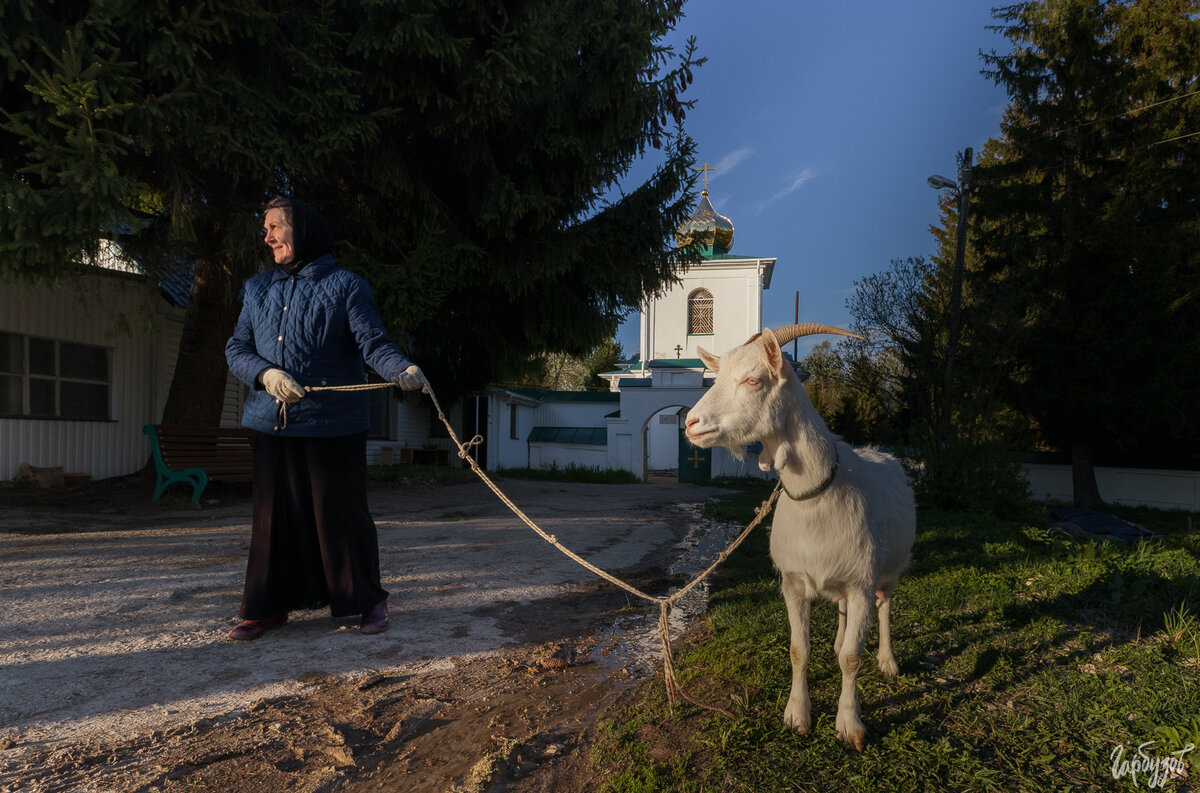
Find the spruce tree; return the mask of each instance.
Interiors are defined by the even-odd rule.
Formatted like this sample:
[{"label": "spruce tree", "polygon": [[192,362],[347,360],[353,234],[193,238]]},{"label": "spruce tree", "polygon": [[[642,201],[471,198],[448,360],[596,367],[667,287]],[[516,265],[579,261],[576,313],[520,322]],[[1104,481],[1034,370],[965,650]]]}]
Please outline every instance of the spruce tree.
[{"label": "spruce tree", "polygon": [[[1197,130],[1195,104],[1179,100],[1195,84],[1195,63],[1200,62],[1193,3],[1114,3],[1097,0],[1041,0],[996,10],[999,27],[1013,44],[1011,52],[986,56],[992,78],[1007,89],[1010,99],[999,138],[989,142],[976,175],[974,242],[981,266],[974,279],[980,320],[990,318],[994,337],[1009,340],[1001,364],[1011,374],[1011,403],[1031,417],[1047,444],[1072,453],[1076,504],[1093,507],[1101,501],[1094,474],[1096,455],[1117,450],[1145,450],[1195,431],[1194,419],[1170,430],[1151,418],[1181,397],[1180,391],[1154,393],[1144,365],[1150,360],[1175,358],[1167,348],[1181,340],[1195,350],[1195,301],[1190,300],[1187,278],[1196,274],[1196,201],[1178,178],[1196,169],[1194,147],[1167,144],[1175,127],[1150,111],[1156,106],[1185,126]],[[1130,31],[1136,26],[1175,31],[1177,73],[1167,77],[1153,47]],[[1194,376],[1178,381],[1194,389]]]},{"label": "spruce tree", "polygon": [[[192,6],[159,0],[98,0],[66,3],[8,0],[0,8],[0,271],[30,277],[69,276],[104,237],[118,238],[150,269],[186,259],[196,271],[180,354],[163,421],[213,425],[220,415],[225,371],[223,348],[238,310],[237,291],[265,260],[257,232],[260,208],[271,195],[290,194],[313,203],[334,225],[339,263],[368,277],[392,335],[412,352],[446,399],[487,382],[543,351],[582,355],[610,336],[624,314],[670,282],[684,255],[669,246],[670,232],[688,212],[693,144],[684,132],[685,89],[699,63],[692,42],[676,53],[663,43],[680,18],[683,1],[571,0],[561,3],[411,0],[259,2],[224,0]],[[659,168],[639,185],[624,184],[632,162],[648,153],[658,157]]]}]

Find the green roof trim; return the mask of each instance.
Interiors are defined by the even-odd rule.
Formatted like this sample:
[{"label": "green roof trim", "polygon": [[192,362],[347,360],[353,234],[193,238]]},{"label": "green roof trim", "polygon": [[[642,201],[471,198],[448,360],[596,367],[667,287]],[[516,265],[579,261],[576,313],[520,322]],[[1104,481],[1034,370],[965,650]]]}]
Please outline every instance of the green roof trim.
[{"label": "green roof trim", "polygon": [[691,358],[687,359],[657,359],[650,362],[650,368],[688,368],[692,369],[701,368],[705,368],[704,362],[698,358]]},{"label": "green roof trim", "polygon": [[702,253],[701,256],[704,260],[737,260],[741,259],[750,260],[761,260],[774,258],[776,257],[761,257],[742,254],[724,253]]},{"label": "green roof trim", "polygon": [[543,401],[572,402],[580,403],[587,402],[619,402],[619,393],[607,391],[559,391],[544,389],[516,388],[506,388],[505,391],[532,399]]},{"label": "green roof trim", "polygon": [[528,438],[528,442],[536,442],[591,445],[607,445],[607,429],[602,427],[534,427]]}]

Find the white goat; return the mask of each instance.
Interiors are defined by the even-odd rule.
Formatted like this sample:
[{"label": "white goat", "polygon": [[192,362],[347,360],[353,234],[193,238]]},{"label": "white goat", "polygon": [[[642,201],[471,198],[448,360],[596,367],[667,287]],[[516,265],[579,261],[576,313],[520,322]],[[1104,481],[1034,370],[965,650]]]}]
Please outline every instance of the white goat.
[{"label": "white goat", "polygon": [[887,677],[899,674],[890,644],[890,599],[897,580],[909,560],[915,529],[915,504],[905,472],[893,457],[875,448],[853,448],[831,433],[807,397],[803,386],[781,351],[781,345],[800,336],[818,333],[852,334],[833,327],[809,323],[761,333],[721,358],[699,349],[706,366],[717,373],[715,383],[688,414],[685,435],[698,447],[725,446],[740,459],[744,445],[761,442],[760,468],[768,471],[773,463],[786,492],[777,504],[770,539],[770,556],[780,572],[791,631],[792,688],[783,719],[802,734],[812,727],[806,670],[810,648],[809,617],[811,600],[819,595],[838,602],[839,624],[834,647],[843,674],[836,725],[837,737],[862,751],[866,742],[855,684],[872,618],[872,598],[876,599],[879,616],[878,668]]}]

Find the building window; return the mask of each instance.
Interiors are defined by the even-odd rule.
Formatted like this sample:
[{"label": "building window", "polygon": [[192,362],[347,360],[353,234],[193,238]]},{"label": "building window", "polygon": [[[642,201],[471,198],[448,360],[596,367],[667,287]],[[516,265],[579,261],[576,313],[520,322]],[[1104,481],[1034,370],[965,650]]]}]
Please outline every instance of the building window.
[{"label": "building window", "polygon": [[713,334],[713,295],[707,290],[702,288],[694,291],[688,296],[687,315],[688,328],[686,332],[690,335]]},{"label": "building window", "polygon": [[[394,411],[393,393],[395,389],[375,389],[368,391],[369,401],[369,418],[368,437],[375,439],[391,439],[393,435],[392,430]],[[372,381],[376,381],[373,377]]]},{"label": "building window", "polygon": [[102,347],[0,332],[0,415],[10,417],[110,421],[111,367],[111,350]]},{"label": "building window", "polygon": [[515,404],[510,404],[510,439],[517,440],[519,439],[518,428],[518,406]]}]

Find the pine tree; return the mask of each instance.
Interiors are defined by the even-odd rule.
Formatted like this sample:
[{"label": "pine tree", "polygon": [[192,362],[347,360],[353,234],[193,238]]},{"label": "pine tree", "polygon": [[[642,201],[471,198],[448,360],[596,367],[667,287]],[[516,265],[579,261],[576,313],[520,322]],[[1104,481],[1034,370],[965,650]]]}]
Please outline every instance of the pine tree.
[{"label": "pine tree", "polygon": [[[1154,445],[1156,429],[1145,419],[1180,394],[1150,393],[1140,372],[1148,359],[1168,354],[1172,332],[1194,350],[1196,328],[1178,325],[1193,308],[1168,300],[1187,296],[1186,273],[1195,274],[1197,202],[1178,179],[1180,172],[1195,173],[1194,145],[1155,150],[1172,128],[1147,110],[1162,100],[1174,104],[1169,113],[1197,129],[1195,110],[1173,101],[1196,82],[1195,3],[1118,3],[1095,0],[1040,0],[994,11],[1014,49],[986,57],[993,78],[1007,89],[1010,99],[999,138],[989,142],[977,171],[975,245],[981,266],[975,281],[979,306],[991,320],[993,337],[1008,337],[1011,355],[1002,363],[1011,375],[1011,402],[1032,418],[1049,444],[1072,452],[1076,504],[1094,507],[1100,500],[1093,467],[1097,452]],[[1130,32],[1136,26],[1174,30],[1177,64],[1190,63],[1191,72],[1164,79],[1153,48]]]},{"label": "pine tree", "polygon": [[[692,42],[679,54],[662,43],[681,17],[682,0],[572,0],[562,3],[410,0],[216,2],[190,6],[159,0],[115,0],[63,3],[9,0],[0,10],[0,197],[0,270],[30,277],[70,274],[103,237],[118,237],[148,266],[185,257],[195,266],[195,276],[176,374],[163,421],[212,425],[220,414],[225,370],[223,348],[238,310],[236,296],[241,283],[263,265],[257,233],[260,207],[273,194],[292,194],[312,203],[334,223],[339,263],[368,277],[394,338],[408,347],[446,399],[487,382],[543,351],[582,355],[610,336],[626,312],[670,282],[684,255],[668,247],[670,232],[688,212],[693,144],[682,129],[685,89],[699,63]],[[632,162],[660,147],[660,166],[646,181],[620,193]]]}]

